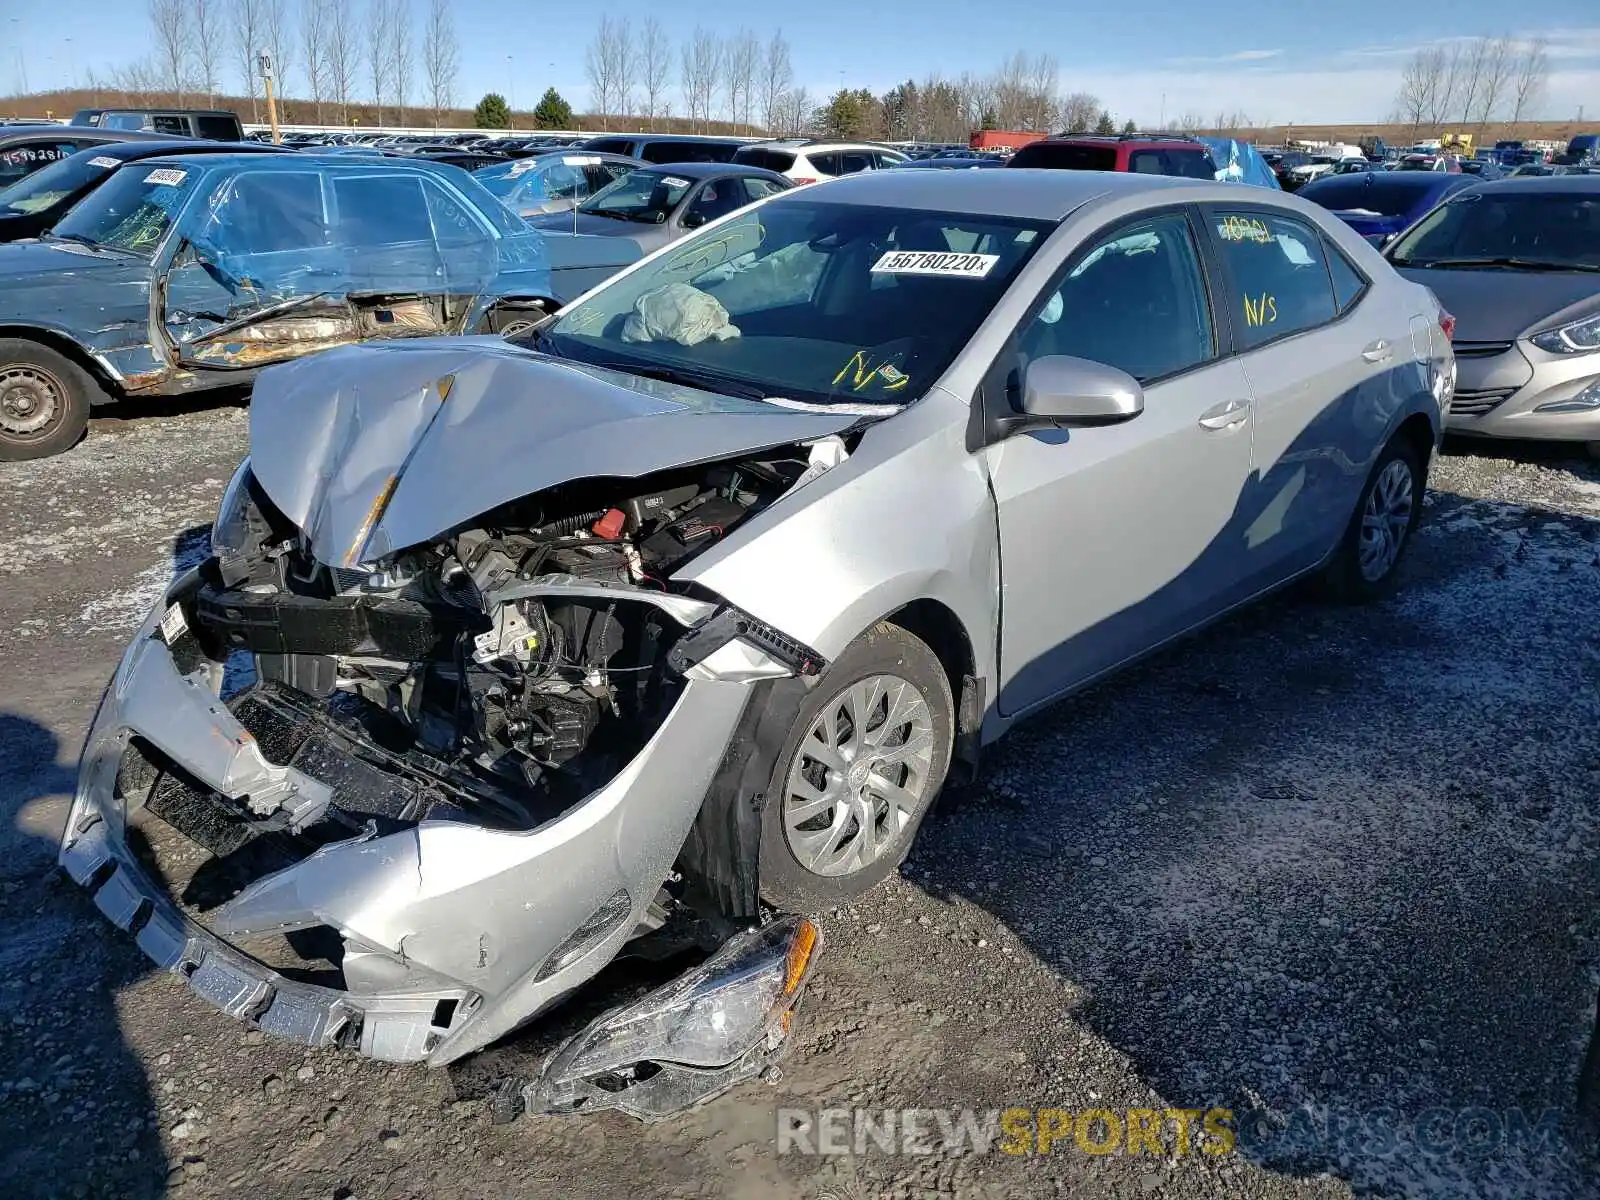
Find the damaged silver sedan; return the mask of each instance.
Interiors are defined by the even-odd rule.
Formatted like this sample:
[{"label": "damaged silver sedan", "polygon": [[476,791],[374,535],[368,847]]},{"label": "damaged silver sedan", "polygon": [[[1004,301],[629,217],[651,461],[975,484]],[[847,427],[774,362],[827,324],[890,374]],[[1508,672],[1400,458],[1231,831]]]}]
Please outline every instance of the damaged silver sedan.
[{"label": "damaged silver sedan", "polygon": [[516,339],[446,338],[343,348],[263,373],[251,407],[251,454],[225,492],[208,561],[172,585],[126,652],[93,724],[60,860],[110,918],[211,1003],[274,1034],[393,1060],[448,1064],[527,1023],[623,953],[686,939],[723,948],[680,980],[599,1019],[551,1058],[521,1096],[532,1107],[669,1112],[761,1070],[781,1050],[818,941],[803,913],[854,898],[896,870],[952,768],[970,776],[980,748],[1022,716],[1263,592],[1314,570],[1356,600],[1388,590],[1416,519],[1454,368],[1435,302],[1314,205],[1207,183],[1066,172],[890,173],[781,196],[719,221],[628,270]]}]

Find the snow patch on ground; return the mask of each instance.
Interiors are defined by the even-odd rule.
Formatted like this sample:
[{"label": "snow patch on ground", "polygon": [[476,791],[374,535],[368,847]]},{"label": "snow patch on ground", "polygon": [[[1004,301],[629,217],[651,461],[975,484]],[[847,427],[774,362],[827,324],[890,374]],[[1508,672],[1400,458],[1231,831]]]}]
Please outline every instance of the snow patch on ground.
[{"label": "snow patch on ground", "polygon": [[139,572],[129,587],[97,596],[84,603],[77,618],[80,622],[98,631],[131,631],[137,628],[166,590],[177,578],[203,561],[209,553],[209,529],[187,532],[169,541],[163,560]]}]

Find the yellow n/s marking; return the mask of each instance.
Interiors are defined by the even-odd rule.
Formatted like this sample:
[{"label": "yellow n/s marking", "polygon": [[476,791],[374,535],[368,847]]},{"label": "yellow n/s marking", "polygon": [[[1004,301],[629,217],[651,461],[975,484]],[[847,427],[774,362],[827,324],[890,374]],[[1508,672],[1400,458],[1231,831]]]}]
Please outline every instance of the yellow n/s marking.
[{"label": "yellow n/s marking", "polygon": [[1267,293],[1263,293],[1258,299],[1245,295],[1243,299],[1247,324],[1253,327],[1257,327],[1275,323],[1278,316],[1275,297]]},{"label": "yellow n/s marking", "polygon": [[870,366],[864,350],[858,350],[832,380],[832,387],[837,387],[850,376],[850,390],[860,391],[881,377],[883,388],[892,391],[904,387],[909,380],[909,376],[897,373],[892,379],[888,374],[882,374],[890,364]]}]

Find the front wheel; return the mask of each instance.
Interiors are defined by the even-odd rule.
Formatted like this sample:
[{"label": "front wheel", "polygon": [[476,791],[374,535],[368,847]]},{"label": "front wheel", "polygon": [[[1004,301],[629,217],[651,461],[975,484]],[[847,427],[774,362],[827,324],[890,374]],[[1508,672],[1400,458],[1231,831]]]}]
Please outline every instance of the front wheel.
[{"label": "front wheel", "polygon": [[1325,582],[1336,600],[1358,604],[1391,595],[1398,583],[1397,567],[1421,516],[1424,480],[1418,453],[1404,437],[1397,437],[1384,449],[1367,480],[1357,510],[1325,573]]},{"label": "front wheel", "polygon": [[774,769],[761,815],[760,891],[770,904],[787,911],[806,911],[856,899],[889,876],[903,862],[922,820],[944,783],[953,741],[953,702],[950,682],[939,660],[923,642],[899,627],[882,622],[853,643],[830,666],[801,707]]},{"label": "front wheel", "polygon": [[41,458],[61,453],[76,443],[86,430],[92,397],[99,387],[83,368],[49,347],[24,339],[0,339],[0,461],[18,461]]}]

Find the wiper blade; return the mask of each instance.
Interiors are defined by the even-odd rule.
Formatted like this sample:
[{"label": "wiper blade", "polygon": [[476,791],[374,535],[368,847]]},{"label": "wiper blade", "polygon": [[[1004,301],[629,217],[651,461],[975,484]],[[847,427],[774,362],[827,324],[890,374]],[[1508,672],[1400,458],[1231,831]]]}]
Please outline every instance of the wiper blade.
[{"label": "wiper blade", "polygon": [[1422,267],[1460,267],[1497,266],[1534,271],[1563,271],[1600,272],[1600,265],[1576,263],[1568,263],[1511,256],[1497,256],[1476,258],[1454,258],[1419,260],[1398,260],[1395,265]]},{"label": "wiper blade", "polygon": [[616,210],[598,209],[588,209],[580,208],[576,211],[584,215],[593,215],[616,220],[632,220],[625,214]]}]

